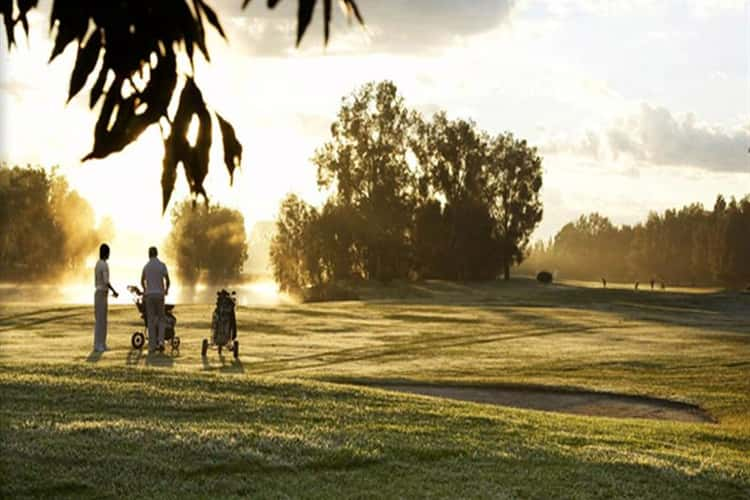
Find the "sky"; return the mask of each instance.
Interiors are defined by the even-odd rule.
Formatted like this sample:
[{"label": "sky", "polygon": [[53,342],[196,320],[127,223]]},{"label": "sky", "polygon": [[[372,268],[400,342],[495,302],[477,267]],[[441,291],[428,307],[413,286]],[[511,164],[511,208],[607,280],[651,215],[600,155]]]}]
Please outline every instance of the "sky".
[{"label": "sky", "polygon": [[[197,59],[195,76],[209,105],[233,123],[244,148],[243,166],[230,187],[217,133],[206,188],[211,198],[242,211],[249,231],[256,221],[274,219],[280,200],[291,191],[316,204],[322,201],[310,157],[326,140],[342,98],[370,80],[393,80],[409,106],[428,116],[441,109],[453,118],[469,118],[492,134],[511,131],[540,149],[544,170],[544,217],[533,238],[548,238],[577,216],[597,210],[619,225],[643,220],[648,213],[700,201],[709,208],[718,194],[740,197],[750,193],[750,31],[750,11],[743,0],[516,0],[358,0],[366,30],[335,12],[330,44],[325,48],[322,39],[322,10],[318,10],[299,49],[294,47],[296,2],[286,0],[272,12],[259,0],[243,11],[240,0],[209,0],[223,22],[227,41],[212,33],[207,41],[212,63]],[[89,83],[68,105],[65,101],[76,50],[71,46],[51,64],[46,63],[52,48],[48,30],[50,1],[42,0],[40,9],[32,15],[28,40],[18,31],[19,46],[8,53],[4,37],[0,43],[0,160],[9,164],[58,165],[72,186],[92,203],[98,218],[111,217],[121,239],[145,245],[163,241],[170,227],[169,215],[162,216],[160,179],[163,150],[158,127],[152,127],[124,151],[100,161],[79,162],[92,146],[96,114],[87,110]],[[171,200],[180,200],[189,194],[182,174]]]}]

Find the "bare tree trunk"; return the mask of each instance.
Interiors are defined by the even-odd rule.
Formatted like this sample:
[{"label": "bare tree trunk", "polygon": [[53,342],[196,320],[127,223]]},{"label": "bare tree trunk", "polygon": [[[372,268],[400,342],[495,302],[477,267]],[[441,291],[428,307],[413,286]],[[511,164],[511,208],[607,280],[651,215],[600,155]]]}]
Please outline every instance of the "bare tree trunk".
[{"label": "bare tree trunk", "polygon": [[508,262],[506,261],[504,264],[504,280],[506,280],[506,281],[510,279],[510,266]]}]

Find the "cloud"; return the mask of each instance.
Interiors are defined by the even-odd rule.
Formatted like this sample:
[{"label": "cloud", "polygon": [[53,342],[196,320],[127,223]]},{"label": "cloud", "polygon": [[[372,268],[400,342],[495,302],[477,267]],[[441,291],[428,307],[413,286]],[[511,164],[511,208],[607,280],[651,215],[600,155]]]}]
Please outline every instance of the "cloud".
[{"label": "cloud", "polygon": [[627,154],[651,164],[674,166],[686,165],[709,170],[731,172],[750,172],[750,157],[747,150],[750,145],[750,134],[747,130],[740,129],[732,131],[700,124],[691,113],[680,119],[674,116],[665,108],[642,105],[640,115],[616,124],[607,133],[612,151],[615,155]]},{"label": "cloud", "polygon": [[[470,2],[457,2],[453,0],[378,0],[357,3],[367,26],[364,31],[355,23],[347,30],[347,21],[341,11],[334,12],[328,53],[360,51],[387,53],[427,53],[440,50],[460,39],[492,30],[508,19],[517,0],[474,0]],[[253,3],[243,11],[239,9],[239,2],[232,0],[217,0],[217,11],[228,30],[229,44],[237,44],[255,55],[268,56],[283,56],[294,47],[296,32],[296,2],[283,2],[271,11],[259,2]],[[303,49],[313,48],[319,52],[323,46],[322,8],[318,6],[302,44]]]},{"label": "cloud", "polygon": [[641,16],[654,15],[660,15],[673,9],[701,18],[717,15],[742,13],[746,0],[688,0],[681,2],[666,2],[659,0],[623,0],[613,1],[591,0],[526,0],[527,2],[542,6],[550,13],[558,17],[570,17],[581,13],[602,16],[637,14]]},{"label": "cloud", "polygon": [[638,113],[617,120],[603,132],[587,131],[584,136],[573,139],[559,139],[550,141],[542,148],[544,152],[552,154],[567,153],[599,159],[608,158],[617,159],[622,156],[632,159],[643,165],[692,167],[715,172],[750,172],[750,156],[747,151],[750,146],[750,124],[734,129],[711,126],[698,122],[692,113],[681,117],[675,116],[667,108],[643,104]]}]

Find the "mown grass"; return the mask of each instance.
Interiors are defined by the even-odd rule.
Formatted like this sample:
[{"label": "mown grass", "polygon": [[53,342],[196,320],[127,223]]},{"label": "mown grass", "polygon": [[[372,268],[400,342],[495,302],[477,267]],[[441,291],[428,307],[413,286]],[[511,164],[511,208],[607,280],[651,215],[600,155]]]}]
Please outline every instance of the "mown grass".
[{"label": "mown grass", "polygon": [[[519,282],[475,285],[432,283],[359,290],[362,301],[239,309],[241,360],[211,352],[204,361],[199,356],[211,305],[178,306],[176,313],[183,346],[178,356],[148,356],[129,351],[129,335],[139,322],[134,308],[118,307],[111,310],[110,351],[99,357],[90,354],[92,312],[89,307],[0,306],[0,496],[5,497],[324,498],[339,497],[614,498],[750,498],[750,297],[731,293],[636,292]],[[336,383],[355,380],[403,380],[439,383],[528,383],[665,397],[700,405],[719,421],[716,425],[571,416],[428,398]]]}]

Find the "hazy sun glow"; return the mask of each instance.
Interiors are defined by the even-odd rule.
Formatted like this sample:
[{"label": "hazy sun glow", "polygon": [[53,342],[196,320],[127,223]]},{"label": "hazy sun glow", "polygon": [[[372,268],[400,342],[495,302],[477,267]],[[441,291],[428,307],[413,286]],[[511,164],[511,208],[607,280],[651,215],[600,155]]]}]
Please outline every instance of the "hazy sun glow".
[{"label": "hazy sun glow", "polygon": [[[58,284],[24,285],[10,284],[0,284],[0,303],[35,304],[52,303],[70,305],[88,305],[92,303],[94,293],[90,284],[82,282],[65,282]],[[279,291],[278,285],[270,280],[245,283],[237,286],[230,286],[224,287],[230,291],[236,291],[237,305],[244,306],[267,306],[294,303],[293,299],[286,294]],[[174,284],[166,298],[167,303],[187,304],[192,303],[212,303],[216,297],[215,293],[223,287],[200,284],[194,289],[190,289]],[[108,299],[109,303],[115,305],[133,304],[136,297],[128,292],[125,285],[114,284],[115,288],[119,293],[119,297],[115,298],[110,295]],[[134,279],[131,284],[136,284]]]},{"label": "hazy sun glow", "polygon": [[[546,214],[534,237],[549,238],[566,222],[592,210],[604,211],[615,223],[631,223],[644,218],[650,210],[662,210],[697,201],[710,206],[717,194],[743,196],[750,188],[750,169],[737,169],[737,154],[746,160],[746,139],[750,134],[743,1],[716,2],[698,8],[696,2],[644,3],[641,8],[597,8],[588,1],[557,2],[526,0],[505,9],[502,2],[479,2],[494,13],[491,18],[447,10],[447,2],[403,3],[398,20],[386,15],[385,2],[362,2],[370,32],[366,37],[355,27],[335,26],[332,44],[325,50],[314,28],[299,50],[294,49],[293,25],[285,16],[248,18],[264,9],[244,11],[216,1],[229,41],[209,35],[210,63],[196,59],[195,76],[209,105],[233,122],[244,148],[243,165],[230,187],[218,136],[211,151],[211,168],[204,187],[213,199],[244,213],[248,234],[256,221],[273,219],[282,196],[291,191],[314,203],[322,202],[310,157],[327,138],[342,97],[369,80],[393,79],[409,106],[427,115],[443,108],[452,117],[469,117],[491,133],[509,130],[540,147],[544,160],[545,177],[542,195]],[[138,277],[148,245],[161,245],[170,229],[169,210],[163,216],[160,181],[163,147],[158,126],[150,127],[132,146],[103,160],[79,163],[91,147],[96,111],[87,109],[89,83],[69,105],[64,104],[76,50],[71,46],[49,66],[48,4],[30,16],[31,34],[28,42],[18,29],[19,45],[10,54],[0,41],[0,105],[3,109],[0,160],[13,164],[60,165],[60,171],[92,205],[98,218],[111,217],[116,228],[111,265],[113,276],[126,284]],[[612,129],[638,142],[647,131],[664,150],[624,152],[613,143]],[[687,146],[703,147],[720,161],[697,166],[671,153]],[[183,174],[179,173],[172,203],[189,195]],[[418,25],[424,10],[432,10],[428,25]],[[734,158],[731,169],[720,164],[721,158]],[[661,113],[642,117],[641,109],[657,110]],[[254,297],[271,293],[253,290]],[[692,54],[688,65],[683,54]]]}]

